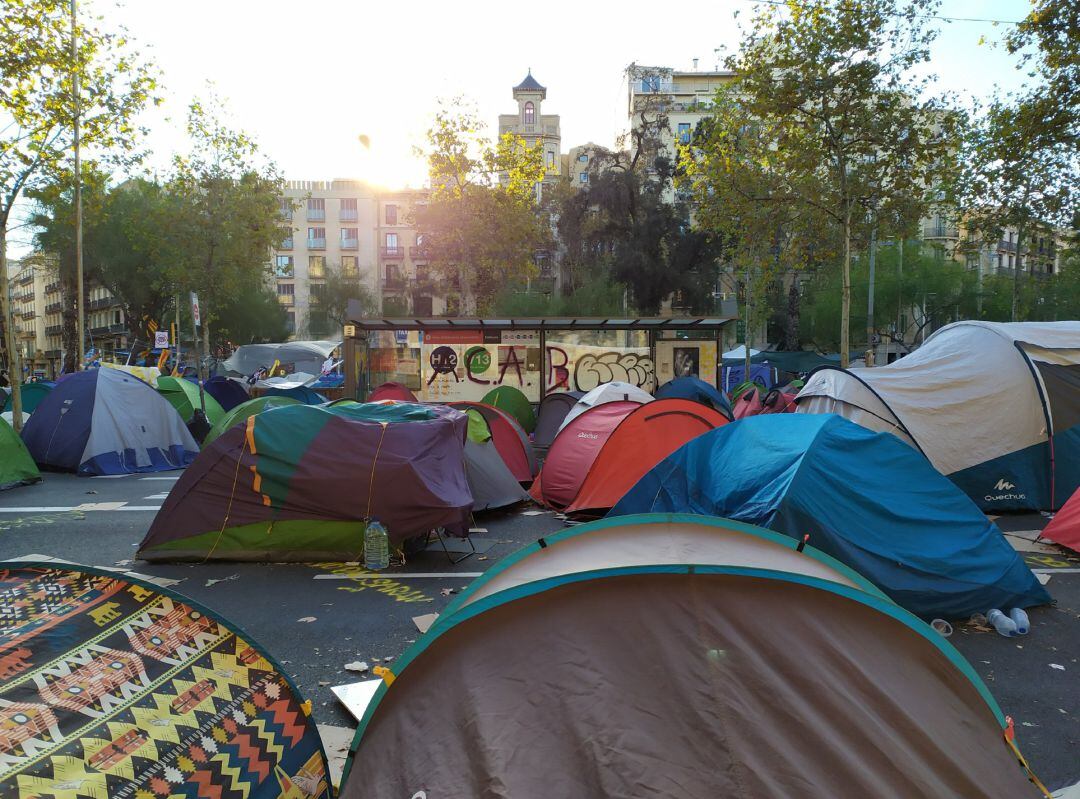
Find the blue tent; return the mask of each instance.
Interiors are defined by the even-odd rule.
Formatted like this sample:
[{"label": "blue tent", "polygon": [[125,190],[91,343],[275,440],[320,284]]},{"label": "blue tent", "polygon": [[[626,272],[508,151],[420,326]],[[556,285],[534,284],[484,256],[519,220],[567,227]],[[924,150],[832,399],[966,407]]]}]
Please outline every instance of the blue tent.
[{"label": "blue tent", "polygon": [[131,375],[116,369],[92,369],[64,376],[49,394],[43,398],[23,430],[23,440],[36,463],[42,467],[73,471],[84,476],[158,471],[183,468],[194,460],[199,448],[178,413],[168,401],[146,383]]},{"label": "blue tent", "polygon": [[262,392],[262,396],[282,396],[291,398],[308,405],[315,405],[324,403],[328,401],[326,397],[306,386],[298,386],[286,389],[278,388],[271,388],[267,389]]},{"label": "blue tent", "polygon": [[205,391],[213,397],[221,406],[223,410],[228,411],[240,404],[249,400],[250,396],[243,386],[236,380],[218,375],[204,382],[203,386]]},{"label": "blue tent", "polygon": [[808,534],[810,543],[870,579],[897,603],[923,617],[963,618],[988,609],[1038,605],[1051,599],[1001,533],[953,483],[935,471],[922,454],[888,433],[875,433],[835,415],[782,414],[747,418],[712,431],[687,443],[644,476],[610,512],[610,516],[654,512],[686,512],[718,516],[760,525],[799,539]]},{"label": "blue tent", "polygon": [[731,391],[748,380],[758,383],[766,389],[771,389],[777,382],[776,369],[767,363],[751,363],[749,378],[746,377],[745,363],[741,363],[733,365],[724,365],[721,370],[721,384],[724,391]]},{"label": "blue tent", "polygon": [[678,398],[697,402],[711,407],[725,415],[728,419],[732,419],[732,411],[729,399],[723,392],[697,377],[693,376],[682,376],[669,381],[657,389],[654,395],[657,399]]}]

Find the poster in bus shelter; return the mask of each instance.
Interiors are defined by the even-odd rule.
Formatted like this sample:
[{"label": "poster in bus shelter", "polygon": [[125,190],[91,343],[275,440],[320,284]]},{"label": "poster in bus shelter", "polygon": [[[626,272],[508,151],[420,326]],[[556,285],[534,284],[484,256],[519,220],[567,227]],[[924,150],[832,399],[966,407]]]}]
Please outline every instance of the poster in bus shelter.
[{"label": "poster in bus shelter", "polygon": [[531,402],[539,402],[541,380],[539,346],[539,334],[531,331],[502,331],[455,330],[424,332],[421,350],[420,399],[434,402],[479,401],[492,389],[502,384],[520,389]]}]

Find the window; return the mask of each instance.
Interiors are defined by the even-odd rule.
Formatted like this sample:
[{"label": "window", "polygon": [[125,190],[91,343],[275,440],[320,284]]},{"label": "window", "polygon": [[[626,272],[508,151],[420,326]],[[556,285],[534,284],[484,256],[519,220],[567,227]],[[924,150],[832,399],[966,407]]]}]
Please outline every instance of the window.
[{"label": "window", "polygon": [[641,83],[641,91],[655,93],[660,91],[660,76],[656,75],[642,77]]},{"label": "window", "polygon": [[325,200],[318,198],[309,198],[307,201],[307,217],[309,221],[321,221],[325,220]]},{"label": "window", "polygon": [[295,286],[291,283],[279,283],[277,286],[277,292],[279,296],[293,296],[295,293]]},{"label": "window", "polygon": [[340,245],[342,249],[357,249],[358,245],[358,228],[351,228],[341,228],[340,233]]},{"label": "window", "polygon": [[577,160],[582,163],[587,163],[589,159],[588,153],[583,153],[578,156]]},{"label": "window", "polygon": [[308,271],[308,278],[325,278],[325,256],[309,256]]},{"label": "window", "polygon": [[589,179],[587,172],[580,172],[579,175],[579,182],[583,184],[587,184]]},{"label": "window", "polygon": [[385,279],[388,284],[399,283],[401,280],[401,273],[398,265],[387,265],[385,269]]},{"label": "window", "polygon": [[340,200],[339,221],[346,222],[353,222],[358,220],[357,201],[355,198],[344,198]]},{"label": "window", "polygon": [[358,260],[356,256],[341,256],[341,271],[343,277],[354,278],[359,277],[358,264]]},{"label": "window", "polygon": [[398,247],[398,235],[395,233],[387,233],[385,237],[385,243],[386,249],[396,251]]},{"label": "window", "polygon": [[121,316],[121,312],[118,310],[114,312],[114,320],[113,324],[118,325],[122,323]]},{"label": "window", "polygon": [[293,255],[278,255],[275,259],[275,276],[280,277],[292,277],[294,269]]},{"label": "window", "polygon": [[311,283],[309,286],[309,292],[311,297],[315,299],[321,299],[325,297],[326,293],[326,285],[323,283]]},{"label": "window", "polygon": [[525,103],[523,111],[523,122],[527,125],[531,125],[535,123],[535,111],[533,103],[531,101]]},{"label": "window", "polygon": [[288,331],[295,331],[295,312],[289,311],[286,315],[286,324]]},{"label": "window", "polygon": [[690,123],[678,123],[678,141],[682,144],[690,144]]},{"label": "window", "polygon": [[548,170],[554,170],[555,166],[555,157],[553,152],[548,151],[546,155],[546,165]]},{"label": "window", "polygon": [[326,241],[325,228],[319,227],[308,227],[308,241],[307,245],[309,249],[325,249]]},{"label": "window", "polygon": [[281,228],[281,235],[282,237],[279,249],[293,249],[293,232],[291,228]]},{"label": "window", "polygon": [[280,216],[286,220],[292,220],[293,216],[293,210],[292,201],[286,198],[282,198],[280,201]]},{"label": "window", "polygon": [[394,225],[398,224],[398,208],[396,204],[387,204],[385,207],[385,224],[390,225]]}]

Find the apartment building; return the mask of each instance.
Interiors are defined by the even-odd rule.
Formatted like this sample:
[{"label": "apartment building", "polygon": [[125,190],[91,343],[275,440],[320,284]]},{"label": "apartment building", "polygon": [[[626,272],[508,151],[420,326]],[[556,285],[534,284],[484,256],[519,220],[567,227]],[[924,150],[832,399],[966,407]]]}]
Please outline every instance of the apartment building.
[{"label": "apartment building", "polygon": [[25,374],[37,374],[41,377],[52,377],[48,370],[46,354],[45,318],[39,307],[43,304],[48,276],[48,264],[41,258],[32,256],[18,261],[9,261],[9,287],[15,347]]},{"label": "apartment building", "polygon": [[[500,114],[498,124],[499,136],[513,134],[522,138],[529,147],[535,147],[538,143],[542,145],[546,176],[537,188],[537,202],[542,199],[544,186],[554,185],[560,178],[562,161],[560,119],[559,115],[543,114],[542,107],[547,91],[531,74],[531,68],[525,79],[512,89],[512,95],[518,106],[516,114]],[[501,175],[499,180],[506,181],[508,177]]]},{"label": "apartment building", "polygon": [[286,238],[273,255],[273,274],[278,298],[287,311],[289,326],[296,338],[305,339],[335,334],[323,319],[312,318],[311,310],[321,292],[325,291],[327,273],[332,269],[346,277],[358,279],[377,295],[379,290],[376,268],[376,236],[378,201],[373,188],[361,181],[336,179],[329,181],[287,181],[283,198],[281,213],[283,226],[288,230]]},{"label": "apartment building", "polygon": [[427,203],[429,195],[426,190],[404,190],[379,194],[378,202],[378,259],[379,297],[385,314],[399,313],[420,316],[444,315],[456,312],[457,305],[453,295],[453,285],[444,285],[430,269],[427,250],[416,225],[416,213]]}]

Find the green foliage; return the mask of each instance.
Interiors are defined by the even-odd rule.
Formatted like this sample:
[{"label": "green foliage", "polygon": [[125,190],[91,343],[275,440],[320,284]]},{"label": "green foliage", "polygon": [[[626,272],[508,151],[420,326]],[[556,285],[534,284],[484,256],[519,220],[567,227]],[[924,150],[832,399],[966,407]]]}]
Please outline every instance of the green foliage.
[{"label": "green foliage", "polygon": [[383,314],[389,317],[399,317],[408,315],[408,303],[406,299],[402,297],[387,296],[383,298],[382,307]]},{"label": "green foliage", "polygon": [[363,308],[362,316],[373,316],[377,314],[379,306],[375,296],[368,285],[360,279],[359,274],[347,275],[342,272],[339,266],[327,265],[325,283],[317,287],[312,284],[311,307],[309,322],[309,332],[316,338],[340,335],[342,327],[348,319],[347,309],[350,300],[358,300]]},{"label": "green foliage", "polygon": [[[699,167],[692,175],[699,200],[717,196],[710,219],[728,236],[736,256],[765,271],[764,242],[769,242],[774,256],[782,250],[841,247],[839,338],[844,361],[849,347],[851,261],[854,249],[867,240],[869,227],[904,232],[927,212],[953,179],[959,117],[927,96],[927,81],[914,77],[935,35],[925,22],[937,7],[937,0],[855,0],[828,4],[815,0],[786,0],[759,6],[739,50],[727,65],[738,74],[730,91],[717,96],[718,115],[683,161]],[[720,224],[726,201],[738,208],[732,223]],[[787,263],[795,265],[801,258],[788,254]]]},{"label": "green foliage", "polygon": [[637,313],[634,309],[625,307],[626,291],[625,286],[602,275],[595,275],[582,281],[571,294],[547,293],[535,290],[529,291],[523,286],[506,287],[495,298],[493,309],[496,315],[510,317],[564,317],[613,316]]},{"label": "green foliage", "polygon": [[441,106],[427,135],[427,157],[433,190],[430,202],[416,211],[416,223],[428,251],[432,270],[442,281],[444,290],[456,286],[464,302],[466,313],[489,310],[496,293],[509,282],[523,279],[535,273],[534,254],[549,245],[549,234],[535,205],[535,187],[545,174],[541,146],[527,147],[523,140],[506,134],[493,145],[482,137],[483,125],[474,113],[460,110],[460,101]]},{"label": "green foliage", "polygon": [[281,305],[274,290],[258,280],[228,302],[222,309],[216,332],[217,340],[230,342],[237,345],[251,343],[279,342],[286,340],[290,334],[286,310]]}]

